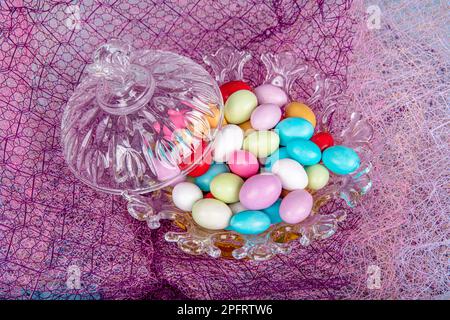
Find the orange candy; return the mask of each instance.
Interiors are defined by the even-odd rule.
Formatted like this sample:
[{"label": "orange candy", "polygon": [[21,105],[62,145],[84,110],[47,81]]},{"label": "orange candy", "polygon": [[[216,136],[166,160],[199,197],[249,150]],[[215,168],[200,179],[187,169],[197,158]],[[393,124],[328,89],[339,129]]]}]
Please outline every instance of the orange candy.
[{"label": "orange candy", "polygon": [[[220,113],[219,109],[215,107],[215,108],[212,109],[213,115],[214,116],[207,116],[207,119],[209,123],[211,128],[216,128],[219,122],[220,114]],[[222,126],[226,125],[227,123],[224,116]]]},{"label": "orange candy", "polygon": [[316,118],[312,110],[305,104],[298,102],[292,102],[288,104],[287,103],[285,110],[285,116],[288,117],[292,117],[303,118],[310,122],[315,128],[316,124]]}]

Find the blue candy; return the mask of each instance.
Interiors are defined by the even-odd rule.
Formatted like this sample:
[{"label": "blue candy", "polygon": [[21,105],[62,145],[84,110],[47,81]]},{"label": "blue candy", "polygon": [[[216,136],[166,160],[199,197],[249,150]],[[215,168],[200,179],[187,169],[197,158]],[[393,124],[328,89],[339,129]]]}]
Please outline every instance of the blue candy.
[{"label": "blue candy", "polygon": [[265,166],[268,171],[271,171],[273,164],[278,160],[288,158],[289,156],[285,147],[281,147],[283,148],[280,148],[269,156],[270,157],[267,157],[265,162]]},{"label": "blue candy", "polygon": [[302,118],[291,117],[293,118],[287,118],[279,122],[275,128],[280,138],[280,145],[286,146],[290,141],[294,139],[301,138],[307,140],[311,138],[314,132],[314,128],[312,124],[308,121]]},{"label": "blue candy", "polygon": [[263,232],[269,228],[271,223],[271,220],[268,215],[261,211],[254,211],[250,210],[240,212],[232,216],[229,227],[227,229],[235,231],[241,234],[248,234],[246,235],[254,234],[258,234]]},{"label": "blue candy", "polygon": [[342,146],[333,146],[324,150],[322,160],[325,166],[333,173],[341,175],[345,175],[353,172],[359,168],[360,164],[360,159],[357,153],[352,149],[348,147]]},{"label": "blue candy", "polygon": [[316,164],[320,161],[321,157],[321,151],[319,147],[314,143],[308,140],[300,139],[296,139],[289,142],[287,146],[287,151],[290,157],[298,162],[303,165],[312,165]]},{"label": "blue candy", "polygon": [[200,176],[195,178],[194,182],[202,191],[209,192],[210,190],[210,184],[214,177],[222,173],[226,173],[230,171],[227,165],[222,163],[213,163],[210,167],[207,172]]},{"label": "blue candy", "polygon": [[268,215],[270,219],[272,224],[276,224],[282,222],[282,220],[279,214],[279,208],[281,203],[281,199],[278,199],[273,205],[267,208],[262,210],[262,211]]}]

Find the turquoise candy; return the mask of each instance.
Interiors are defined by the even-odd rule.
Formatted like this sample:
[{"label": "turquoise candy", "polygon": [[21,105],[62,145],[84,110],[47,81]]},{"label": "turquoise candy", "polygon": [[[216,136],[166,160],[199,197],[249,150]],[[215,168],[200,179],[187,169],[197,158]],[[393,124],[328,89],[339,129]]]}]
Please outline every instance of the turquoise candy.
[{"label": "turquoise candy", "polygon": [[353,172],[359,168],[360,164],[360,159],[357,153],[351,148],[343,146],[333,146],[324,150],[322,160],[325,166],[332,172],[339,175],[345,175]]},{"label": "turquoise candy", "polygon": [[226,164],[220,163],[213,163],[210,167],[207,172],[200,176],[195,178],[194,182],[202,191],[209,192],[210,190],[210,184],[213,179],[213,178],[222,173],[225,173],[230,172],[228,167]]},{"label": "turquoise candy", "polygon": [[278,199],[273,205],[267,208],[262,210],[262,211],[268,215],[270,219],[272,224],[276,224],[282,222],[282,220],[279,214],[279,208],[282,200],[280,199]]},{"label": "turquoise candy", "polygon": [[248,235],[253,234],[258,234],[263,232],[269,228],[271,223],[271,220],[268,215],[261,211],[254,211],[250,210],[248,211],[243,211],[233,215],[230,221],[229,229],[235,231],[239,233]]},{"label": "turquoise candy", "polygon": [[288,158],[289,156],[287,152],[287,148],[286,147],[282,147],[277,150],[268,157],[266,159],[265,164],[265,168],[269,171],[271,171],[273,164],[278,160]]},{"label": "turquoise candy", "polygon": [[307,140],[311,138],[314,132],[314,127],[310,122],[303,118],[291,117],[292,118],[287,118],[279,122],[275,128],[280,138],[280,145],[286,146],[290,141],[294,139],[301,138]]},{"label": "turquoise candy", "polygon": [[320,161],[321,157],[321,151],[319,147],[314,143],[308,140],[300,139],[296,139],[289,142],[287,146],[287,151],[290,157],[298,162],[303,165],[312,165],[316,164]]}]

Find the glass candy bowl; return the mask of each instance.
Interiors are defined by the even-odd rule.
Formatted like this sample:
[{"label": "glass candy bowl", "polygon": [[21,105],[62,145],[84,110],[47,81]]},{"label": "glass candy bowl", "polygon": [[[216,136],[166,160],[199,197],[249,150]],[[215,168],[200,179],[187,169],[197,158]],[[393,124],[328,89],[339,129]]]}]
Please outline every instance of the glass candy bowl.
[{"label": "glass candy bowl", "polygon": [[[171,185],[182,180],[200,162],[210,155],[214,140],[223,120],[223,102],[218,85],[233,80],[242,80],[244,64],[252,57],[249,53],[223,48],[203,59],[216,75],[214,80],[203,67],[188,58],[169,52],[149,50],[134,50],[126,43],[116,40],[99,47],[94,56],[94,63],[88,66],[87,72],[65,108],[62,123],[62,142],[66,161],[77,178],[99,191],[122,195],[128,202],[128,211],[134,218],[146,222],[151,229],[159,228],[161,219],[170,219],[179,230],[166,232],[165,239],[170,242],[176,242],[179,248],[187,253],[239,259],[267,260],[278,254],[290,252],[292,241],[299,241],[303,245],[332,236],[346,216],[344,210],[322,213],[320,208],[331,201],[342,199],[352,208],[370,188],[370,141],[373,128],[357,114],[353,112],[346,124],[333,122],[333,115],[340,112],[337,106],[348,101],[339,82],[325,77],[288,52],[275,55],[268,53],[260,57],[266,68],[265,82],[278,86],[290,94],[293,83],[305,86],[312,82],[312,94],[305,102],[310,105],[316,114],[320,131],[331,131],[336,143],[351,147],[357,151],[361,159],[361,165],[357,172],[344,176],[332,175],[326,187],[313,193],[314,205],[311,215],[299,224],[291,225],[284,223],[273,225],[262,234],[248,236],[225,230],[216,231],[203,229],[194,222],[190,212],[182,212],[173,205],[171,197]],[[218,126],[211,129],[207,117],[219,114]]]}]

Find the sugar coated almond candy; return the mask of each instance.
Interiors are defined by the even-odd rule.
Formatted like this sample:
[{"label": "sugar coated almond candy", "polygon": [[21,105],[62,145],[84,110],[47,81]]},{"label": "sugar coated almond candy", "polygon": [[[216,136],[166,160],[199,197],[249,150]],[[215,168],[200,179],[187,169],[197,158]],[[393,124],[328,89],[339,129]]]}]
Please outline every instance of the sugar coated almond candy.
[{"label": "sugar coated almond candy", "polygon": [[241,128],[236,125],[230,124],[223,127],[221,131],[217,135],[214,145],[213,156],[214,161],[219,162],[227,162],[228,158],[233,151],[241,149],[244,138],[243,132]]},{"label": "sugar coated almond candy", "polygon": [[251,210],[258,210],[267,208],[273,204],[279,198],[282,188],[281,182],[279,178],[275,175],[270,173],[264,173],[255,175],[247,179],[242,186],[239,193],[239,201],[247,208]]},{"label": "sugar coated almond candy", "polygon": [[253,111],[257,106],[258,102],[256,96],[251,91],[245,90],[239,90],[230,96],[225,104],[224,109],[225,117],[228,123],[235,124],[240,124],[249,120]]},{"label": "sugar coated almond candy", "polygon": [[239,201],[239,192],[244,182],[242,178],[232,173],[223,173],[216,176],[211,182],[210,188],[211,192],[215,198],[222,201],[226,203],[234,203]]},{"label": "sugar coated almond candy", "polygon": [[176,207],[184,211],[191,211],[193,206],[195,202],[203,198],[203,194],[199,187],[193,183],[187,182],[181,182],[176,185],[173,189],[172,194],[172,199]]},{"label": "sugar coated almond candy", "polygon": [[312,190],[317,190],[321,189],[326,186],[329,180],[329,172],[323,165],[319,164],[314,164],[316,165],[308,166],[305,168],[308,178],[308,183],[307,187]]},{"label": "sugar coated almond candy", "polygon": [[237,213],[231,218],[230,223],[229,229],[238,232],[238,233],[250,235],[251,234],[257,234],[261,233],[265,231],[270,227],[271,221],[269,217],[264,212],[260,211],[249,210]]},{"label": "sugar coated almond candy", "polygon": [[259,158],[266,157],[270,155],[278,149],[280,140],[278,134],[272,131],[255,131],[248,135],[244,140],[243,145],[243,149],[249,151],[255,155]]},{"label": "sugar coated almond candy", "polygon": [[194,204],[192,210],[192,216],[194,221],[199,225],[204,228],[212,230],[219,230],[227,228],[229,224],[230,219],[232,215],[231,209],[224,203],[216,199],[201,199]]},{"label": "sugar coated almond candy", "polygon": [[237,81],[232,81],[225,83],[220,86],[220,89],[224,103],[226,103],[226,102],[230,95],[231,95],[237,91],[242,90],[247,90],[252,91],[252,89],[246,82],[239,80],[235,80]]},{"label": "sugar coated almond candy", "polygon": [[308,176],[304,169],[302,165],[296,161],[288,158],[284,159],[281,159],[275,162],[272,167],[272,173],[276,174],[280,179],[283,189],[289,190],[304,189],[308,184]]},{"label": "sugar coated almond candy", "polygon": [[312,165],[316,164],[320,161],[321,157],[321,152],[318,146],[309,140],[301,139],[295,139],[290,141],[287,147],[287,151],[290,157],[298,162],[303,165]]},{"label": "sugar coated almond candy", "polygon": [[295,139],[300,138],[307,140],[311,138],[314,132],[314,128],[310,122],[302,118],[286,118],[278,123],[275,128],[280,138],[280,145],[286,146],[290,141]]},{"label": "sugar coated almond candy", "polygon": [[306,119],[308,121],[315,127],[316,125],[316,118],[314,112],[306,104],[298,102],[291,102],[285,106],[285,116],[288,117],[294,117]]},{"label": "sugar coated almond candy", "polygon": [[313,199],[311,195],[307,191],[303,190],[296,190],[289,193],[285,196],[281,202],[279,211],[281,219],[285,222],[291,224],[295,224],[300,222],[306,219],[310,215],[313,204]]},{"label": "sugar coated almond candy", "polygon": [[280,107],[286,104],[288,100],[288,96],[284,90],[277,86],[270,84],[263,84],[254,89],[254,92],[257,97],[259,104],[274,104]]},{"label": "sugar coated almond candy", "polygon": [[322,160],[325,166],[332,172],[339,175],[344,175],[349,174],[355,171],[359,168],[360,164],[360,159],[357,153],[352,149],[348,147],[342,146],[333,146],[324,150]]},{"label": "sugar coated almond candy", "polygon": [[315,143],[319,147],[321,151],[325,150],[325,149],[334,145],[334,140],[331,134],[327,132],[320,132],[316,134],[312,136],[312,137],[310,140]]},{"label": "sugar coated almond candy", "polygon": [[274,128],[281,119],[282,111],[277,105],[273,104],[263,104],[254,109],[250,119],[252,127],[257,130],[266,130]]}]

